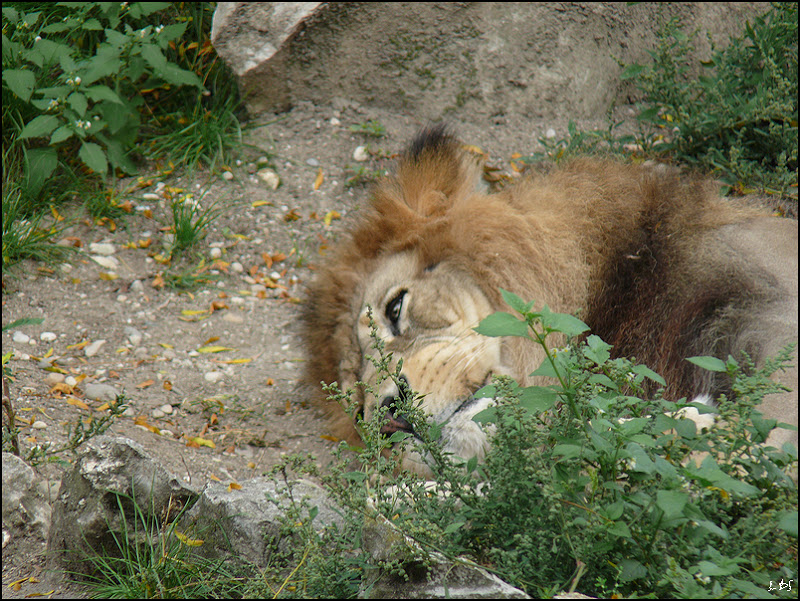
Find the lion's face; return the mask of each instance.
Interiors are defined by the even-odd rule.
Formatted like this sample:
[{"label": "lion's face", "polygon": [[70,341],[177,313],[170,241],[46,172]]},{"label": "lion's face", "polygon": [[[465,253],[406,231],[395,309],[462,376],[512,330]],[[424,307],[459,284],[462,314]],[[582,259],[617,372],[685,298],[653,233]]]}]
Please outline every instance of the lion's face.
[{"label": "lion's face", "polygon": [[[401,377],[411,390],[424,395],[421,406],[428,419],[442,427],[442,442],[446,450],[466,459],[485,454],[486,435],[472,417],[487,407],[488,399],[474,399],[473,393],[490,380],[492,375],[507,372],[502,364],[500,340],[479,335],[472,329],[492,311],[489,300],[471,278],[446,262],[423,266],[413,252],[405,252],[382,258],[366,283],[365,292],[357,327],[358,342],[363,356],[360,378],[377,392],[365,395],[363,411],[365,421],[373,418],[379,405],[387,406],[385,433],[403,430],[413,433],[411,426],[391,405],[404,393],[391,378],[387,378],[376,388],[378,373],[370,357],[375,355],[368,311],[370,307],[378,336],[385,341],[385,352],[392,354],[392,371],[402,359]],[[405,451],[403,466],[424,474],[429,471],[416,453]]]}]

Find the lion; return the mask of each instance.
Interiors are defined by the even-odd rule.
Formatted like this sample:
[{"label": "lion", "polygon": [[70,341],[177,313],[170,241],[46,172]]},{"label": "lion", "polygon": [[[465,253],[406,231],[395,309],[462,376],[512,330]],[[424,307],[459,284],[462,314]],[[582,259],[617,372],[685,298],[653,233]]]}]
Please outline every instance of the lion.
[{"label": "lion", "polygon": [[[577,159],[543,174],[533,173],[492,194],[482,182],[482,165],[444,125],[423,129],[400,157],[395,173],[376,185],[355,226],[319,266],[309,289],[303,317],[303,336],[308,355],[304,375],[331,420],[332,433],[353,443],[359,439],[351,417],[321,393],[320,382],[337,382],[343,391],[360,382],[373,386],[376,380],[368,310],[395,366],[402,359],[400,379],[421,395],[425,417],[440,425],[444,450],[466,459],[485,456],[489,434],[472,418],[492,402],[473,395],[496,375],[509,375],[525,386],[545,356],[542,348],[522,338],[487,338],[473,330],[485,316],[506,308],[500,288],[561,313],[575,313],[620,356],[632,356],[664,376],[668,398],[715,398],[729,386],[726,376],[702,370],[684,358],[703,354],[724,358],[747,352],[757,365],[797,339],[797,221],[773,216],[767,210],[722,197],[711,180],[664,166],[625,164],[606,159]],[[393,405],[404,392],[391,377],[371,396],[356,387],[353,394],[359,408],[355,419],[371,420],[380,404],[388,407],[383,433],[414,430]],[[773,376],[793,391],[767,396],[760,409],[766,416],[797,425],[796,367]],[[422,456],[403,449],[403,467],[429,477],[431,473]],[[767,444],[798,443],[796,430],[774,429]]]}]

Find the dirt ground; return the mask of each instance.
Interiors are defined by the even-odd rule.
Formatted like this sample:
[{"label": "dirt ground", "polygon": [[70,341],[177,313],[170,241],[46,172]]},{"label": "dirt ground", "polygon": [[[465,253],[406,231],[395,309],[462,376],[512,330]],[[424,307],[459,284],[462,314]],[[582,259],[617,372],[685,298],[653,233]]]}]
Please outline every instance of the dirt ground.
[{"label": "dirt ground", "polygon": [[[109,433],[137,440],[172,473],[199,488],[209,481],[237,482],[266,473],[287,453],[308,452],[324,465],[336,441],[327,436],[325,424],[297,387],[304,354],[298,339],[300,303],[315,264],[346,227],[368,194],[368,185],[346,186],[348,178],[391,168],[393,157],[423,124],[411,115],[389,113],[345,101],[323,106],[304,104],[245,134],[248,146],[240,164],[231,165],[230,179],[212,173],[162,174],[154,167],[119,184],[121,204],[129,200],[131,212],[112,224],[93,225],[79,207],[61,211],[71,224],[61,235],[67,243],[81,245],[69,264],[24,263],[3,281],[2,316],[4,325],[21,318],[44,318],[44,323],[3,332],[3,354],[13,350],[10,397],[17,414],[23,457],[35,445],[63,446],[70,427],[90,416],[101,417],[106,400],[89,398],[92,385],[105,384],[124,394],[130,409],[111,426]],[[204,258],[215,283],[186,292],[159,285],[164,266],[157,260],[169,238],[168,196],[191,193],[202,206],[222,209],[187,267]],[[559,137],[566,136],[566,122],[535,123],[503,117],[491,123],[451,123],[466,143],[480,147],[501,172],[513,176],[512,156],[535,151],[549,128]],[[3,546],[3,598],[38,594],[69,598],[83,593],[47,581],[12,584],[29,576],[43,581],[44,543],[35,537],[16,534]],[[67,451],[36,467],[53,490],[75,455]],[[281,181],[276,190],[254,173],[264,156]],[[349,130],[374,120],[386,128],[384,137],[372,137]],[[98,264],[95,249],[109,253]]]}]

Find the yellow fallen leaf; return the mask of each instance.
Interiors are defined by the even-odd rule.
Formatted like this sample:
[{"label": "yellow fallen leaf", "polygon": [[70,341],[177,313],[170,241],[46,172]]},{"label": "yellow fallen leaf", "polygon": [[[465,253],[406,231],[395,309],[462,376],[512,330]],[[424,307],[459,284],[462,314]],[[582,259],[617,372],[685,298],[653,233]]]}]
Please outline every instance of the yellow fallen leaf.
[{"label": "yellow fallen leaf", "polygon": [[177,530],[173,530],[176,536],[182,544],[189,546],[200,546],[204,544],[204,539],[192,539]]},{"label": "yellow fallen leaf", "polygon": [[268,201],[264,200],[260,201],[254,201],[251,205],[252,208],[256,208],[262,206],[268,205],[272,205],[272,203]]},{"label": "yellow fallen leaf", "polygon": [[73,345],[68,345],[66,348],[69,350],[78,350],[82,349],[90,344],[90,341],[87,340]]},{"label": "yellow fallen leaf", "polygon": [[172,344],[166,343],[159,343],[159,345],[166,349],[174,349],[174,347]]},{"label": "yellow fallen leaf", "polygon": [[202,346],[205,346],[210,345],[210,344],[219,340],[219,337],[217,336],[212,336],[204,342]]},{"label": "yellow fallen leaf", "polygon": [[112,281],[118,279],[119,277],[118,275],[114,273],[104,272],[99,272],[99,277],[101,280],[108,281]]},{"label": "yellow fallen leaf", "polygon": [[147,423],[147,419],[143,416],[137,416],[134,420],[134,424],[138,426],[142,427],[156,434],[160,434],[160,429]]},{"label": "yellow fallen leaf", "polygon": [[187,439],[187,446],[194,447],[205,446],[213,449],[217,447],[214,442],[208,439],[203,438],[198,436],[199,437],[192,437]]},{"label": "yellow fallen leaf", "polygon": [[314,182],[314,186],[313,188],[316,192],[321,186],[324,180],[324,175],[321,166],[318,170],[317,175]]},{"label": "yellow fallen leaf", "polygon": [[204,314],[208,314],[208,310],[190,310],[186,309],[188,310],[183,310],[182,309],[181,314],[188,317],[193,316]]},{"label": "yellow fallen leaf", "polygon": [[243,488],[238,483],[232,482],[231,482],[228,487],[229,492],[230,491],[233,490],[240,490]]},{"label": "yellow fallen leaf", "polygon": [[332,220],[341,218],[341,214],[335,210],[331,210],[324,217],[323,221],[326,226],[330,226]]},{"label": "yellow fallen leaf", "polygon": [[85,410],[90,410],[89,406],[84,402],[74,397],[68,397],[66,400],[67,404],[75,406]]},{"label": "yellow fallen leaf", "polygon": [[217,361],[218,363],[227,364],[243,364],[251,362],[254,358],[238,358],[240,359],[222,360]]},{"label": "yellow fallen leaf", "polygon": [[218,346],[211,346],[205,346],[197,349],[197,352],[202,353],[216,353],[230,351],[236,350],[228,347]]},{"label": "yellow fallen leaf", "polygon": [[321,435],[320,438],[332,442],[339,442],[340,439],[337,438],[333,436],[327,435]]},{"label": "yellow fallen leaf", "polygon": [[53,354],[54,350],[52,347],[43,355],[43,358],[48,358]]}]

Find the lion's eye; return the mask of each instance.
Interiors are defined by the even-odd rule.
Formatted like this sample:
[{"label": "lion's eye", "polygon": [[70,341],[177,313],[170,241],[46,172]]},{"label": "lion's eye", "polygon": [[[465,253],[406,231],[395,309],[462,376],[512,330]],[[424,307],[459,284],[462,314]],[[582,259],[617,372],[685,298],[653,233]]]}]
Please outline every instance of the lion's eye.
[{"label": "lion's eye", "polygon": [[407,292],[406,290],[402,290],[386,304],[385,315],[390,323],[392,332],[395,336],[400,334],[399,322],[404,299]]}]

